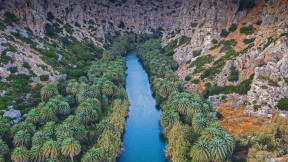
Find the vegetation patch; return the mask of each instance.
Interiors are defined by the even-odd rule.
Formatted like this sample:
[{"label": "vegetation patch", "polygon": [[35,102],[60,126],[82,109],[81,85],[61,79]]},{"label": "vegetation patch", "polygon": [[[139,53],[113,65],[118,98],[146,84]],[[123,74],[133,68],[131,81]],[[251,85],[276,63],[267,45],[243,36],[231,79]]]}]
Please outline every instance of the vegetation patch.
[{"label": "vegetation patch", "polygon": [[245,44],[249,44],[254,42],[256,38],[251,38],[249,39],[244,39],[243,42]]},{"label": "vegetation patch", "polygon": [[288,98],[282,98],[278,101],[277,106],[280,110],[286,110],[287,112],[288,108]]},{"label": "vegetation patch", "polygon": [[237,93],[242,95],[247,94],[251,87],[251,85],[254,75],[251,75],[248,79],[242,82],[238,85],[234,86],[223,86],[211,85],[207,86],[205,90],[203,92],[204,97],[206,98],[210,96],[221,94],[224,94]]},{"label": "vegetation patch", "polygon": [[239,79],[239,73],[235,66],[231,66],[230,71],[230,75],[228,80],[231,82],[236,81],[240,80]]},{"label": "vegetation patch", "polygon": [[49,79],[49,75],[40,75],[40,81],[48,81]]},{"label": "vegetation patch", "polygon": [[16,24],[19,23],[19,19],[14,13],[10,12],[5,12],[4,15],[4,22],[8,25],[13,25],[15,22]]},{"label": "vegetation patch", "polygon": [[227,29],[222,29],[220,35],[222,37],[226,37],[231,33],[226,30]]},{"label": "vegetation patch", "polygon": [[240,11],[246,9],[251,9],[251,8],[255,7],[256,4],[256,0],[241,0],[240,2],[239,9]]},{"label": "vegetation patch", "polygon": [[265,76],[258,76],[258,79],[265,80],[263,81],[268,81],[268,85],[278,87],[279,86],[277,82],[276,82],[271,79],[269,78],[271,77]]},{"label": "vegetation patch", "polygon": [[250,35],[254,33],[255,29],[253,26],[254,25],[250,25],[245,27],[240,28],[240,33],[246,35]]},{"label": "vegetation patch", "polygon": [[237,24],[232,24],[229,28],[229,32],[235,32],[237,29]]},{"label": "vegetation patch", "polygon": [[201,55],[202,51],[201,49],[199,50],[197,50],[193,51],[193,57],[197,57],[197,56]]},{"label": "vegetation patch", "polygon": [[118,28],[124,29],[125,27],[125,23],[122,21],[120,21],[119,25],[118,23]]},{"label": "vegetation patch", "polygon": [[188,66],[191,67],[196,66],[196,68],[199,68],[203,66],[208,63],[211,63],[213,61],[213,57],[210,55],[205,56],[199,57]]}]

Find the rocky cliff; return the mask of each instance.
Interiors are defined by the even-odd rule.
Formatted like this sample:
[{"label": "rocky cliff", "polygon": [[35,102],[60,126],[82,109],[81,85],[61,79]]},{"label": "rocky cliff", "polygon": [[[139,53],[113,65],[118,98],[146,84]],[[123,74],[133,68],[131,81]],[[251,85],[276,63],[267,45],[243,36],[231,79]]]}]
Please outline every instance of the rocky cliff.
[{"label": "rocky cliff", "polygon": [[[243,104],[246,108],[245,112],[250,115],[267,115],[278,110],[277,104],[280,98],[288,97],[287,80],[287,60],[288,4],[287,0],[258,0],[254,1],[244,0],[178,0],[160,0],[156,1],[146,0],[142,1],[134,0],[112,0],[108,1],[88,0],[79,1],[73,0],[8,0],[1,0],[0,14],[4,21],[6,12],[14,13],[19,19],[19,24],[13,27],[9,26],[1,31],[1,43],[7,45],[0,48],[2,53],[8,48],[7,43],[13,45],[17,50],[8,50],[7,54],[14,61],[1,65],[1,76],[5,78],[10,75],[9,67],[18,66],[18,73],[29,73],[21,64],[27,61],[36,75],[35,82],[39,81],[39,75],[50,74],[54,77],[50,81],[57,80],[62,74],[41,59],[41,52],[34,49],[25,42],[15,41],[10,37],[10,32],[18,32],[21,38],[30,38],[35,40],[37,49],[41,48],[48,49],[44,44],[48,29],[59,30],[61,36],[72,36],[79,41],[88,39],[101,46],[105,40],[105,34],[116,34],[121,32],[150,33],[157,30],[163,31],[162,46],[168,45],[184,36],[192,40],[174,49],[174,57],[180,66],[178,73],[180,78],[189,90],[201,92],[205,89],[204,84],[209,83],[215,86],[228,88],[233,86],[234,90],[228,90],[225,94],[237,93],[240,91],[238,87],[251,80],[247,94],[240,92],[244,99]],[[220,93],[213,93],[209,95],[217,95]],[[63,54],[56,53],[60,56]]]}]

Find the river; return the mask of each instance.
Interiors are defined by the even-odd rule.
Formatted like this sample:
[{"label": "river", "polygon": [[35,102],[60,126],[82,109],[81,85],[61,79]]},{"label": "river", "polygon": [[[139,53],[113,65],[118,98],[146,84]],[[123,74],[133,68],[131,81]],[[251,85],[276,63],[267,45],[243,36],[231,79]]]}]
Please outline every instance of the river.
[{"label": "river", "polygon": [[147,74],[139,60],[136,54],[132,52],[132,53],[127,54],[125,58],[128,69],[126,73],[127,74],[126,81],[126,91],[127,91],[130,104],[129,111],[129,115],[126,122],[125,132],[123,138],[124,150],[120,156],[117,162],[166,162],[164,155],[165,144],[160,135],[161,129],[159,122],[161,110],[157,109],[155,100],[152,95],[152,93]]}]

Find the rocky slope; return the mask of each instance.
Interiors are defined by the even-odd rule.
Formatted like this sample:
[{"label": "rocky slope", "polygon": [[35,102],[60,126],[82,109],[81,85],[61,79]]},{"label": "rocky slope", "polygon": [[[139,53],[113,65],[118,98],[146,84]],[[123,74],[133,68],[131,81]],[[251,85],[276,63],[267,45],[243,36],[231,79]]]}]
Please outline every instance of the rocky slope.
[{"label": "rocky slope", "polygon": [[[101,1],[95,1],[85,0],[80,2],[73,0],[56,0],[48,1],[42,0],[38,1],[34,0],[1,0],[0,14],[4,22],[6,12],[14,13],[20,20],[16,27],[7,26],[1,33],[1,53],[9,47],[7,43],[11,44],[17,50],[9,50],[6,54],[14,60],[1,65],[1,77],[7,77],[10,73],[8,69],[12,66],[18,67],[18,73],[30,73],[23,66],[23,62],[28,62],[35,74],[34,82],[39,82],[40,75],[51,75],[50,81],[56,81],[62,74],[39,57],[43,54],[36,49],[44,49],[48,50],[46,38],[50,30],[60,30],[60,37],[73,37],[79,41],[88,39],[101,46],[105,40],[105,35],[123,32],[148,33],[158,30],[163,31],[162,46],[168,45],[182,37],[191,38],[191,40],[174,49],[174,57],[180,66],[178,73],[182,80],[191,91],[203,92],[205,83],[210,83],[215,86],[239,86],[251,76],[251,88],[247,94],[241,94],[241,103],[246,107],[245,112],[249,115],[261,115],[266,116],[278,110],[277,104],[280,98],[288,97],[287,80],[287,62],[288,2],[284,0],[257,0],[255,5],[243,4],[243,0],[207,0],[197,1],[191,0],[187,1],[167,0],[152,1],[148,0],[140,1],[135,0]],[[12,32],[18,32],[21,38],[27,38],[32,39],[37,48],[33,48],[26,42],[12,40],[10,34]],[[57,53],[59,59],[62,54]],[[53,42],[53,38],[47,42]],[[234,92],[230,91],[227,95]]]},{"label": "rocky slope", "polygon": [[[287,97],[287,57],[287,41],[288,21],[287,17],[288,11],[288,2],[284,0],[271,1],[257,0],[255,6],[243,10],[240,1],[218,1],[213,3],[209,1],[204,1],[200,2],[194,1],[186,2],[187,4],[182,6],[181,18],[179,20],[179,27],[180,33],[176,36],[185,35],[191,38],[191,43],[180,47],[175,50],[174,58],[181,66],[178,72],[183,81],[187,83],[187,86],[191,89],[203,90],[203,84],[209,82],[215,85],[225,87],[234,85],[235,86],[248,79],[253,74],[254,78],[251,84],[251,89],[248,91],[246,99],[243,104],[246,108],[245,113],[251,115],[269,116],[278,111],[277,104],[280,98]],[[199,62],[199,58],[210,55],[213,57],[212,61],[205,62],[201,68],[194,66],[189,66],[190,63]],[[230,79],[232,71],[237,71],[237,79]],[[201,55],[193,56],[193,51],[202,50]],[[163,38],[164,43],[170,41],[169,35]],[[187,75],[192,77],[188,82],[184,80]],[[197,80],[197,84],[189,82],[192,80]],[[286,115],[286,113],[281,111],[282,115]],[[212,71],[213,75],[208,73]]]}]

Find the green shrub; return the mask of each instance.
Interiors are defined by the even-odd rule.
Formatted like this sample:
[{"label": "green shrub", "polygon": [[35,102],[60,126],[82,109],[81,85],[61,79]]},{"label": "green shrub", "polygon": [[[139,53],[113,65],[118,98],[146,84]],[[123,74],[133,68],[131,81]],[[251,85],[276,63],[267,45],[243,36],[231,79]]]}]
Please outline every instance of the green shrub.
[{"label": "green shrub", "polygon": [[277,87],[279,86],[277,82],[276,82],[271,79],[269,78],[271,77],[265,76],[258,76],[258,79],[264,80],[268,81],[268,85],[272,86]]},{"label": "green shrub", "polygon": [[231,71],[230,76],[228,80],[231,82],[234,81],[238,81],[239,79],[239,73],[237,69],[235,68],[237,67],[231,66],[230,71]]},{"label": "green shrub", "polygon": [[57,34],[62,32],[62,30],[59,26],[59,23],[57,26],[57,23],[52,24],[54,25],[47,23],[46,22],[45,29],[45,34],[50,37],[56,37],[57,35]]},{"label": "green shrub", "polygon": [[186,36],[181,36],[179,39],[179,44],[178,42],[179,45],[178,46],[184,45],[185,44],[189,44],[191,40],[192,39]]},{"label": "green shrub", "polygon": [[48,81],[49,79],[49,75],[40,75],[40,81]]},{"label": "green shrub", "polygon": [[263,50],[267,48],[268,46],[274,42],[274,38],[273,37],[269,37],[267,41],[263,47]]},{"label": "green shrub", "polygon": [[213,38],[211,42],[214,44],[218,44],[218,40],[214,38],[214,40]]},{"label": "green shrub", "polygon": [[194,51],[193,52],[193,56],[196,57],[200,55],[201,55],[202,50],[196,50]]},{"label": "green shrub", "polygon": [[239,9],[240,11],[244,9],[249,9],[253,8],[256,4],[256,0],[241,0],[239,7]]},{"label": "green shrub", "polygon": [[77,22],[74,23],[75,26],[80,28],[82,26]]},{"label": "green shrub", "polygon": [[67,23],[63,26],[67,33],[71,34],[75,31],[73,31],[73,27],[68,23]]},{"label": "green shrub", "polygon": [[229,32],[233,32],[237,30],[237,24],[232,24],[229,29]]},{"label": "green shrub", "polygon": [[17,72],[18,72],[18,71],[17,67],[9,67],[8,70],[13,74]]},{"label": "green shrub", "polygon": [[256,23],[256,25],[261,25],[262,24],[262,20],[258,20]]},{"label": "green shrub", "polygon": [[288,98],[282,98],[278,101],[277,106],[280,110],[284,110],[287,111],[288,109]]},{"label": "green shrub", "polygon": [[118,23],[118,28],[123,28],[121,29],[125,28],[125,23],[122,21],[120,21],[119,25]]},{"label": "green shrub", "polygon": [[54,13],[48,12],[47,15],[47,20],[51,22],[55,19],[54,15],[52,14]]},{"label": "green shrub", "polygon": [[195,79],[191,81],[191,83],[196,84],[197,84],[201,81],[199,79]]},{"label": "green shrub", "polygon": [[222,119],[224,116],[218,111],[217,110],[216,115],[217,119]]},{"label": "green shrub", "polygon": [[249,35],[254,33],[255,29],[253,26],[254,25],[248,25],[250,26],[240,28],[240,33],[245,35]]},{"label": "green shrub", "polygon": [[207,98],[210,96],[216,95],[219,94],[224,94],[237,93],[242,95],[247,94],[251,87],[251,85],[254,75],[251,75],[248,79],[242,82],[238,85],[234,86],[222,86],[212,85],[206,88],[203,92],[204,97]]},{"label": "green shrub", "polygon": [[12,58],[10,56],[6,55],[6,52],[3,53],[2,51],[2,54],[0,58],[0,65],[2,66],[10,62],[11,60],[12,62]]},{"label": "green shrub", "polygon": [[5,12],[4,15],[4,22],[9,25],[13,25],[15,23],[19,23],[19,18],[13,13],[9,12]]},{"label": "green shrub", "polygon": [[256,38],[251,38],[249,39],[244,39],[243,42],[245,44],[249,44],[255,41]]},{"label": "green shrub", "polygon": [[0,31],[4,31],[6,28],[6,26],[4,22],[0,19]]},{"label": "green shrub", "polygon": [[30,68],[31,70],[31,67],[28,62],[24,61],[23,63],[23,67],[29,70]]},{"label": "green shrub", "polygon": [[189,75],[188,74],[185,78],[185,81],[187,81],[191,80],[192,77]]},{"label": "green shrub", "polygon": [[43,49],[41,50],[42,54],[43,54],[48,57],[51,58],[58,59],[58,56],[53,48],[52,48],[49,50]]},{"label": "green shrub", "polygon": [[222,29],[220,35],[222,37],[226,37],[231,33],[226,30],[227,29]]},{"label": "green shrub", "polygon": [[211,55],[207,55],[207,56],[198,57],[195,61],[190,64],[189,67],[197,66],[195,67],[198,68],[199,68],[203,66],[208,63],[211,63],[213,61],[213,57]]},{"label": "green shrub", "polygon": [[191,27],[193,28],[197,27],[198,23],[191,23]]},{"label": "green shrub", "polygon": [[229,40],[225,40],[223,43],[223,45],[221,49],[220,48],[220,52],[228,51],[232,49],[232,46],[235,46],[237,43],[235,39],[231,39]]}]

